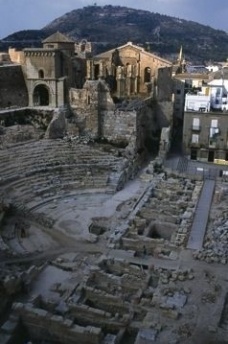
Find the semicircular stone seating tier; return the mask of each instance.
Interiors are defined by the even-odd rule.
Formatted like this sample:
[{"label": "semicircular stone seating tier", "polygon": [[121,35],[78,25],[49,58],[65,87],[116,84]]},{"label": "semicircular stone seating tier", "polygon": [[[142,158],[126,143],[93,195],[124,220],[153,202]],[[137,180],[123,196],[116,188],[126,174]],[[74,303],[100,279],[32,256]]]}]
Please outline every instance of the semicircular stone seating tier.
[{"label": "semicircular stone seating tier", "polygon": [[111,174],[118,173],[125,164],[123,158],[114,156],[98,148],[88,145],[70,143],[63,140],[47,140],[43,140],[23,143],[9,146],[7,149],[0,150],[0,159],[1,163],[0,178],[0,188],[2,195],[16,203],[25,203],[29,208],[51,197],[58,197],[67,193],[72,193],[77,190],[86,189],[100,189],[112,192],[116,191],[116,185],[110,182],[110,178]]}]

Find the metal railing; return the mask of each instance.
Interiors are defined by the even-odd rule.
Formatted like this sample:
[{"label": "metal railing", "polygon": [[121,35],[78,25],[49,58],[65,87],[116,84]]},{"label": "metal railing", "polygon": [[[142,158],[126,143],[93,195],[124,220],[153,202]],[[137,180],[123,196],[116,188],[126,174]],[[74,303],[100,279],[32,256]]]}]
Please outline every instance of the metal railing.
[{"label": "metal railing", "polygon": [[203,163],[196,161],[190,160],[185,157],[179,157],[178,162],[172,163],[168,161],[167,160],[164,164],[165,168],[166,168],[177,174],[181,177],[190,177],[188,178],[203,180],[210,179],[214,180],[220,177],[225,180],[228,180],[228,165],[227,167],[220,165],[212,165],[208,163]]}]

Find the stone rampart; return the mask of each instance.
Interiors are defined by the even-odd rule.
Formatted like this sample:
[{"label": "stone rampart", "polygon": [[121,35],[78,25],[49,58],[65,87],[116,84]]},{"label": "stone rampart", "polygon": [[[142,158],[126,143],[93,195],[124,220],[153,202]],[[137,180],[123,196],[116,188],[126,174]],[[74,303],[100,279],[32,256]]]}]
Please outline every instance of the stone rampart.
[{"label": "stone rampart", "polygon": [[0,109],[2,109],[13,106],[18,107],[24,107],[28,105],[28,95],[22,69],[20,65],[15,65],[11,64],[13,65],[8,65],[0,66]]}]

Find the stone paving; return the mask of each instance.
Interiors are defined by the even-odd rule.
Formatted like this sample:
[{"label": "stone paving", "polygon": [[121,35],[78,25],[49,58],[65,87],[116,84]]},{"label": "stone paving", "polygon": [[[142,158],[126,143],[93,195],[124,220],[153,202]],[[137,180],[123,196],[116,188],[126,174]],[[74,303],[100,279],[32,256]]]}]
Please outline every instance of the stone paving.
[{"label": "stone paving", "polygon": [[187,245],[187,248],[195,250],[199,250],[203,247],[203,243],[205,234],[207,227],[208,219],[211,206],[212,199],[214,194],[215,182],[214,180],[205,180],[199,199],[196,209],[194,218],[189,238]]}]

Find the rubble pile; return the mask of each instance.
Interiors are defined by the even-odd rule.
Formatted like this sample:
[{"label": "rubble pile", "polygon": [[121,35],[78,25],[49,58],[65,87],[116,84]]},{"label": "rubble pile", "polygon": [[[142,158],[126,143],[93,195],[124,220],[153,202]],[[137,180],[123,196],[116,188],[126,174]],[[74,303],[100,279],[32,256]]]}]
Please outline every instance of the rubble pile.
[{"label": "rubble pile", "polygon": [[200,260],[206,261],[208,263],[214,263],[212,262],[225,264],[227,263],[228,255],[228,221],[226,221],[222,223],[217,227],[217,225],[211,229],[209,233],[205,236],[204,246],[202,250],[193,254],[194,258]]},{"label": "rubble pile", "polygon": [[216,187],[208,224],[207,232],[205,236],[202,250],[193,253],[194,258],[209,263],[219,263],[226,264],[228,260],[228,225],[227,208],[227,204],[228,196],[227,187],[219,184]]}]

